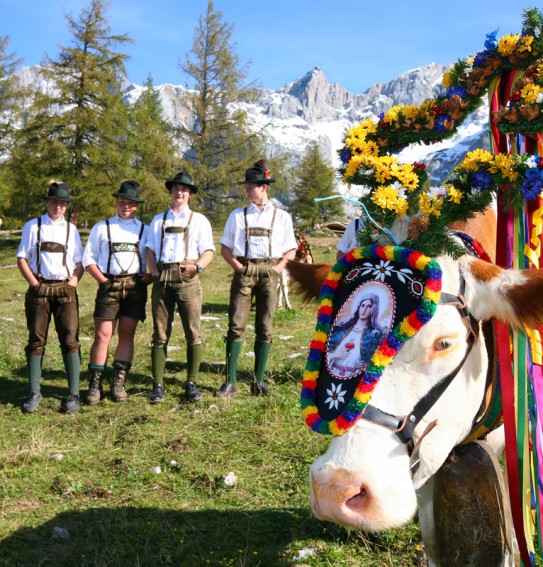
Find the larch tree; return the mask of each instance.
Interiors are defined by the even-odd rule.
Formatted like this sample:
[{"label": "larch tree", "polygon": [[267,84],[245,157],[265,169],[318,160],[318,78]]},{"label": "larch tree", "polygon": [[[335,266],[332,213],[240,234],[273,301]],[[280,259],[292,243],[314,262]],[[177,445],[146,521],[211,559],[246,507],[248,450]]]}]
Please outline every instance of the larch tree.
[{"label": "larch tree", "polygon": [[17,59],[15,54],[9,52],[9,36],[0,36],[0,179],[0,193],[2,197],[0,204],[0,213],[3,227],[13,228],[19,224],[15,219],[16,215],[13,209],[13,197],[17,192],[15,186],[10,178],[8,164],[11,155],[20,139],[24,117],[27,90],[23,85],[17,73],[21,60]]},{"label": "larch tree", "polygon": [[111,32],[106,15],[107,4],[101,0],[94,0],[81,11],[78,20],[69,14],[65,15],[72,37],[71,45],[61,47],[58,58],[54,60],[46,56],[42,65],[42,76],[48,87],[37,93],[25,129],[25,142],[13,157],[11,165],[16,174],[18,185],[26,199],[28,214],[35,214],[40,201],[31,197],[44,194],[49,178],[59,179],[71,186],[80,212],[78,220],[92,223],[114,209],[111,197],[112,190],[116,190],[130,168],[128,116],[121,89],[127,55],[115,50],[119,46],[131,41],[127,35],[116,35]]},{"label": "larch tree", "polygon": [[197,195],[201,208],[215,226],[219,226],[233,207],[243,201],[244,194],[239,185],[243,178],[244,171],[263,155],[263,133],[253,133],[248,125],[246,112],[240,107],[240,103],[252,101],[256,95],[256,89],[244,85],[248,67],[241,67],[232,42],[233,26],[225,23],[221,12],[216,10],[213,1],[208,1],[206,14],[200,17],[195,30],[192,48],[180,66],[183,73],[189,80],[186,90],[178,102],[190,114],[185,126],[178,131],[180,145],[187,148],[183,156],[184,164],[200,189]]},{"label": "larch tree", "polygon": [[133,176],[141,185],[141,191],[142,197],[145,201],[141,208],[142,217],[149,222],[156,212],[167,208],[171,200],[168,192],[165,187],[165,180],[173,176],[179,163],[176,145],[173,138],[173,127],[164,117],[161,102],[157,91],[153,84],[152,78],[150,75],[144,85],[142,93],[133,106],[129,108],[129,127],[131,134],[128,147],[130,152],[132,162]]},{"label": "larch tree", "polygon": [[323,160],[317,141],[309,142],[306,153],[299,167],[294,197],[292,203],[292,213],[299,222],[307,222],[313,229],[318,221],[327,221],[342,216],[343,206],[340,199],[316,202],[314,198],[323,198],[332,196],[335,192],[336,171]]}]

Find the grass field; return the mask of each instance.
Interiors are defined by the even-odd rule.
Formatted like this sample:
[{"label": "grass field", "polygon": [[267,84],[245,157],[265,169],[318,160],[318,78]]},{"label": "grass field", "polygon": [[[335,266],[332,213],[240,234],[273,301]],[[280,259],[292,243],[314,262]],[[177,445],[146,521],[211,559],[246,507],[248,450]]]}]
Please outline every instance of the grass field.
[{"label": "grass field", "polygon": [[[20,405],[27,392],[24,347],[27,339],[23,307],[25,284],[14,263],[20,233],[0,234],[0,566],[202,566],[206,565],[263,566],[412,566],[421,564],[416,522],[401,530],[378,535],[350,534],[335,525],[317,521],[310,512],[308,501],[308,468],[313,459],[324,451],[329,439],[309,431],[299,412],[299,385],[315,323],[315,305],[304,305],[292,295],[293,310],[276,312],[275,337],[266,374],[273,392],[269,398],[254,398],[248,394],[253,365],[253,334],[250,328],[240,361],[239,397],[225,401],[212,396],[224,379],[224,347],[230,270],[219,254],[202,276],[204,294],[203,323],[205,353],[198,384],[204,397],[193,405],[182,401],[185,351],[179,319],[175,321],[166,376],[167,397],[161,406],[149,405],[151,316],[138,330],[135,361],[126,387],[131,398],[123,405],[106,400],[99,406],[83,406],[79,414],[70,417],[58,411],[68,391],[58,343],[52,326],[41,385],[44,399],[35,415],[23,415]],[[87,274],[79,286],[82,360],[82,394],[86,389],[88,357],[93,335],[92,313],[96,284]],[[310,238],[317,261],[333,261],[336,237]],[[230,487],[224,478],[232,472],[238,480]]]}]

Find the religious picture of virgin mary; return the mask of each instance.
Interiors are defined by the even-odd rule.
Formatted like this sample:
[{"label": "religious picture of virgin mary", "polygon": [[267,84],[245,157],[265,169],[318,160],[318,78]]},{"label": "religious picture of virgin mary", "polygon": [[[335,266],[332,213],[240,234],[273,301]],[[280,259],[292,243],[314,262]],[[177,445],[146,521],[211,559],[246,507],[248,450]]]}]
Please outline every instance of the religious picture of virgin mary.
[{"label": "religious picture of virgin mary", "polygon": [[379,282],[371,282],[359,286],[341,307],[332,326],[328,340],[326,360],[328,368],[331,374],[338,378],[348,379],[353,377],[365,370],[374,353],[388,332],[393,319],[394,307],[394,297],[387,285]]}]

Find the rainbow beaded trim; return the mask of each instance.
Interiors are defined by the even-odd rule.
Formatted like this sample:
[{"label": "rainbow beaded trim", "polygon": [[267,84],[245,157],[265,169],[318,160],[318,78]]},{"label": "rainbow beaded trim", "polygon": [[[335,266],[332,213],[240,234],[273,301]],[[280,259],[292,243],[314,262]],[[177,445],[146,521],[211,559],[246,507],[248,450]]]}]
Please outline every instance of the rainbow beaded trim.
[{"label": "rainbow beaded trim", "polygon": [[[301,402],[302,413],[308,426],[316,432],[323,434],[341,435],[359,419],[365,409],[381,375],[407,340],[415,335],[434,315],[441,295],[442,273],[440,266],[435,260],[414,250],[397,246],[381,246],[375,245],[351,250],[333,266],[322,286],[315,334],[311,343],[302,383]],[[332,420],[326,420],[320,416],[316,401],[319,373],[325,352],[333,317],[333,304],[336,291],[344,273],[355,265],[356,261],[368,258],[396,261],[418,270],[427,278],[420,306],[401,321],[391,330],[374,353],[366,370],[362,375],[353,397],[339,416]]]}]

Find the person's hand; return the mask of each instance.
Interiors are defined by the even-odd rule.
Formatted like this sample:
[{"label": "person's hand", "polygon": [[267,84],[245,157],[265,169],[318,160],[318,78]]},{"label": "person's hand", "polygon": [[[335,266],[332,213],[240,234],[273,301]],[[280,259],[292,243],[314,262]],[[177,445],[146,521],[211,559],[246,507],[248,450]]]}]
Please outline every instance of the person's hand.
[{"label": "person's hand", "polygon": [[145,285],[149,285],[150,284],[153,282],[153,277],[150,273],[146,273],[142,275],[141,276],[141,280]]}]

